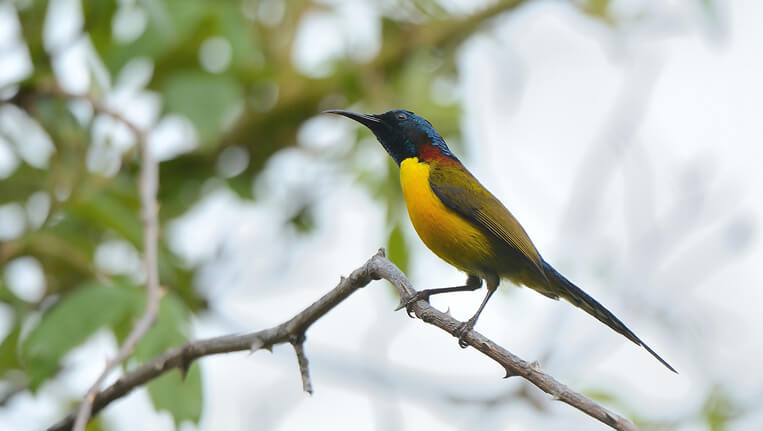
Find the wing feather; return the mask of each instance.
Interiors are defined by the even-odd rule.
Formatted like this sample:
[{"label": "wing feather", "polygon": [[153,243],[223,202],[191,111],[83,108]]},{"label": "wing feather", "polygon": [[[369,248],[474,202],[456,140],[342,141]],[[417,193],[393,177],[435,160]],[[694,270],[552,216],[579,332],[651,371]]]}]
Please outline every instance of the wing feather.
[{"label": "wing feather", "polygon": [[443,203],[447,207],[516,250],[523,256],[545,277],[542,267],[542,259],[526,232],[510,212],[501,202],[479,183],[477,179],[461,166],[455,167],[451,166],[443,167],[434,166],[430,172],[430,184],[433,192]]}]

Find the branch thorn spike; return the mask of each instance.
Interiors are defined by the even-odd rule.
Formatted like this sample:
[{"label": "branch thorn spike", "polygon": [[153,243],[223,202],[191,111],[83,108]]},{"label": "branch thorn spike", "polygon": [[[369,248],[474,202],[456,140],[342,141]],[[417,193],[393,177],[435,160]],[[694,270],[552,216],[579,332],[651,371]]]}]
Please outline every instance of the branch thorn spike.
[{"label": "branch thorn spike", "polygon": [[406,301],[405,301],[401,298],[401,299],[399,303],[394,310],[395,312],[400,310],[406,307]]},{"label": "branch thorn spike", "polygon": [[258,337],[251,343],[250,348],[250,355],[261,349],[268,349],[268,348],[262,340],[262,339]]},{"label": "branch thorn spike", "polygon": [[189,370],[192,363],[192,360],[184,358],[183,358],[178,366],[181,376],[181,381],[185,381],[186,378]]},{"label": "branch thorn spike", "polygon": [[[266,349],[272,352],[272,346],[288,342],[292,344],[295,350],[305,393],[312,395],[313,391],[309,373],[308,360],[304,350],[305,332],[313,322],[323,316],[351,293],[368,284],[370,278],[352,277],[321,298],[317,303],[325,301],[329,304],[324,307],[310,306],[291,319],[273,328],[240,336],[224,336],[190,342],[182,348],[170,350],[133,370],[128,372],[109,387],[97,393],[93,392],[84,397],[89,407],[98,399],[92,413],[96,414],[110,403],[126,395],[133,389],[175,368],[179,369],[181,373],[187,373],[194,360],[200,357],[226,352]],[[615,429],[632,431],[637,429],[633,423],[569,388],[541,370],[538,361],[529,362],[515,356],[489,339],[480,340],[473,347],[502,365],[506,373],[505,377],[520,376],[548,394],[555,400],[561,401]],[[417,292],[401,271],[390,260],[376,255],[356,272],[364,270],[388,281],[397,288],[399,296],[408,298]],[[425,302],[418,307],[422,320],[452,334],[454,325],[463,324]],[[77,419],[76,410],[50,427],[49,431],[69,431]],[[328,300],[333,295],[341,298]]]},{"label": "branch thorn spike", "polygon": [[609,412],[605,412],[605,419],[611,423],[613,423],[613,424],[617,422],[616,418],[611,414]]}]

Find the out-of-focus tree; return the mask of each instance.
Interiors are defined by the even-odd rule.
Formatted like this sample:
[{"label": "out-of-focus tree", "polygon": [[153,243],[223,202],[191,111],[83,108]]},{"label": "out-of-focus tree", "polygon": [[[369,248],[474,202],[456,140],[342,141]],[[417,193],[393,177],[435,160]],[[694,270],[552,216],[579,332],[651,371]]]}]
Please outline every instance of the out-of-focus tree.
[{"label": "out-of-focus tree", "polygon": [[[379,2],[365,19],[378,29],[378,43],[354,44],[345,37],[327,62],[306,68],[294,62],[298,43],[318,50],[335,40],[299,41],[304,27],[320,18],[341,25],[339,6],[329,2],[270,0],[230,0],[214,2],[179,0],[145,1],[92,0],[72,1],[29,0],[3,4],[6,21],[17,23],[0,53],[21,50],[32,65],[0,85],[0,157],[6,167],[0,187],[0,265],[5,273],[30,266],[44,278],[42,291],[23,298],[0,277],[0,301],[11,317],[10,329],[0,344],[0,377],[13,392],[34,391],[61,371],[61,358],[104,326],[121,342],[143,309],[145,276],[136,261],[113,262],[113,256],[131,256],[142,249],[135,139],[126,125],[98,108],[104,105],[146,132],[160,159],[160,220],[162,227],[189,211],[211,188],[228,187],[243,199],[262,199],[254,183],[270,159],[285,148],[299,148],[297,135],[306,122],[325,109],[355,106],[373,113],[391,107],[407,107],[429,118],[445,136],[458,137],[460,108],[457,98],[441,97],[458,77],[454,59],[463,41],[489,26],[497,15],[513,12],[527,2],[520,0],[489,2],[465,11],[431,0]],[[187,339],[191,315],[204,312],[209,298],[193,286],[198,267],[186,264],[161,238],[160,245],[160,279],[166,291],[157,322],[138,347],[132,360],[141,362]],[[394,168],[380,176],[356,162],[357,144],[347,150],[330,155],[343,170],[357,177],[386,208],[389,234],[387,247],[393,260],[405,270],[409,253],[401,225],[401,198]],[[176,372],[151,383],[148,388],[155,408],[169,410],[177,422],[200,418],[203,388],[199,369],[194,364],[184,382]],[[291,210],[284,223],[308,236],[314,227],[311,190],[297,190],[285,205]],[[607,0],[573,1],[582,13],[611,26],[620,25]],[[84,55],[86,67],[74,70],[66,67],[72,55]],[[716,406],[711,418],[714,423],[726,417],[725,409]],[[699,1],[711,12],[712,1]]]}]

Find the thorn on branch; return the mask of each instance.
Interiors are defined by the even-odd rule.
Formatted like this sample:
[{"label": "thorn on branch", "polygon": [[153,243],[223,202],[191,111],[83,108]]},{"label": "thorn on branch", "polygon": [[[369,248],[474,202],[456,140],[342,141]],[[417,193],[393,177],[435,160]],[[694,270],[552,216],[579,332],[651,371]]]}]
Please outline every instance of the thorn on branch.
[{"label": "thorn on branch", "polygon": [[[332,290],[316,302],[299,313],[291,319],[272,328],[239,336],[223,336],[189,342],[184,348],[173,348],[153,360],[127,373],[109,387],[99,392],[97,399],[91,394],[85,399],[87,407],[93,406],[96,413],[112,402],[128,394],[133,389],[175,368],[167,364],[175,364],[181,370],[188,369],[195,358],[228,352],[266,349],[271,350],[273,345],[289,342],[294,348],[297,358],[304,389],[308,394],[313,392],[304,346],[306,329],[354,292],[367,284],[370,279],[362,277],[364,272],[375,274],[388,281],[397,289],[400,296],[408,297],[416,292],[403,273],[387,259],[374,256],[362,267],[353,272],[356,276]],[[568,388],[552,376],[541,371],[538,362],[529,363],[525,361],[478,333],[473,331],[469,341],[470,345],[498,363],[506,370],[506,377],[517,375],[522,377],[544,392],[613,428],[622,431],[637,431],[635,425],[627,419],[608,410],[587,397]],[[416,306],[422,320],[452,334],[457,326],[462,324],[449,315],[441,312],[425,302]],[[77,421],[77,409],[56,423],[48,431],[70,431],[73,423]]]},{"label": "thorn on branch", "polygon": [[304,334],[290,336],[289,340],[295,350],[302,380],[303,390],[307,393],[311,395],[313,394],[313,390],[310,375],[309,373],[308,360],[304,351],[304,342],[306,338]]},{"label": "thorn on branch", "polygon": [[265,342],[262,338],[258,337],[257,338],[256,337],[252,343],[251,343],[249,351],[250,355],[254,353],[259,350],[266,350],[272,353],[272,345],[270,344],[265,343]]},{"label": "thorn on branch", "polygon": [[503,379],[507,379],[511,377],[516,376],[517,374],[511,371],[510,368],[506,367],[504,367],[505,373],[506,373]]},{"label": "thorn on branch", "polygon": [[617,424],[617,419],[612,415],[608,412],[605,412],[605,420],[607,421],[610,426],[615,426],[613,425]]},{"label": "thorn on branch", "polygon": [[[409,298],[405,299],[401,298],[399,303],[393,311],[398,311],[404,308],[406,308],[407,304],[407,300],[411,298]],[[410,313],[409,312],[409,317],[414,317],[410,315]]]},{"label": "thorn on branch", "polygon": [[184,381],[188,373],[189,369],[193,362],[193,359],[188,358],[184,356],[184,357],[181,358],[181,362],[178,366],[181,376],[181,380],[183,380]]}]

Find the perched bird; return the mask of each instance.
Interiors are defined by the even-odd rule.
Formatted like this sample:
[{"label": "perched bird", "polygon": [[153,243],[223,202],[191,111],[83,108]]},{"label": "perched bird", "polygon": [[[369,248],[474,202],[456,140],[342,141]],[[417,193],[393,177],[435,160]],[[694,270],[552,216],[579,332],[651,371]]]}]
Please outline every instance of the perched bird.
[{"label": "perched bird", "polygon": [[427,300],[433,294],[460,291],[472,291],[480,288],[484,279],[488,291],[476,313],[459,328],[459,345],[466,347],[462,337],[472,329],[482,311],[502,279],[507,279],[518,285],[524,285],[552,299],[564,298],[638,345],[642,346],[672,372],[677,372],[630,330],[611,312],[567,279],[542,258],[522,226],[497,198],[493,195],[470,173],[450,150],[443,139],[427,120],[409,111],[394,110],[378,115],[363,114],[341,110],[330,110],[326,113],[342,115],[361,123],[371,130],[388,153],[400,167],[400,181],[409,216],[416,231],[427,247],[445,261],[468,275],[466,284],[462,286],[423,290],[406,302],[408,306],[421,299]]}]

